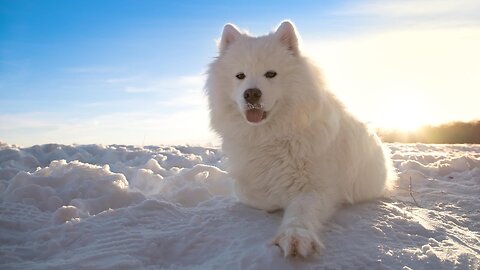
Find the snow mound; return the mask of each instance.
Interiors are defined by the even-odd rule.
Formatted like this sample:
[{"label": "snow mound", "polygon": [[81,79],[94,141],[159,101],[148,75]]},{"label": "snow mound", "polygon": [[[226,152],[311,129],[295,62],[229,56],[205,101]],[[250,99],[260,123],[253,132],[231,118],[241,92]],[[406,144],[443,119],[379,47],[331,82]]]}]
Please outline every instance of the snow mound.
[{"label": "snow mound", "polygon": [[52,161],[49,166],[38,170],[33,173],[24,172],[20,172],[10,180],[9,184],[4,193],[3,202],[16,202],[35,206],[42,211],[47,211],[52,212],[60,210],[62,206],[70,206],[78,210],[81,216],[85,216],[94,215],[109,209],[115,209],[137,203],[145,199],[141,193],[129,191],[128,182],[124,175],[111,172],[107,164],[102,167],[94,165],[86,164],[76,161],[66,163],[66,160]]},{"label": "snow mound", "polygon": [[26,148],[0,143],[0,269],[63,269],[67,268],[102,269],[342,269],[479,269],[480,262],[480,145],[450,145],[390,144],[392,158],[400,176],[393,190],[387,198],[340,209],[322,234],[326,248],[317,258],[284,260],[279,249],[268,244],[281,221],[282,213],[268,213],[250,208],[239,203],[232,190],[233,181],[224,171],[224,158],[218,149],[182,146],[153,146],[139,147],[120,145],[84,145],[74,146],[51,144]]}]

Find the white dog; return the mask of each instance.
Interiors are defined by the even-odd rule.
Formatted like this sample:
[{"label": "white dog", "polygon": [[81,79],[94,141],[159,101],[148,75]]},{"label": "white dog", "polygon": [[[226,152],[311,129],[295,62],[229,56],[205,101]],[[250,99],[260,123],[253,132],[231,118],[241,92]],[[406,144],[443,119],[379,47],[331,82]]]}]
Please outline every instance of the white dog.
[{"label": "white dog", "polygon": [[235,190],[239,199],[245,204],[269,211],[285,209],[283,221],[272,243],[278,245],[286,256],[300,255],[304,257],[316,252],[323,246],[318,237],[323,225],[340,204],[367,200],[380,196],[385,188],[390,169],[380,141],[375,134],[370,133],[364,125],[347,112],[335,96],[326,90],[318,71],[301,53],[295,28],[291,22],[283,21],[276,31],[265,36],[253,37],[241,32],[233,25],[225,24],[219,46],[219,56],[209,67],[206,88],[210,106],[211,126],[223,139],[222,149],[229,160],[228,171],[235,180]]}]

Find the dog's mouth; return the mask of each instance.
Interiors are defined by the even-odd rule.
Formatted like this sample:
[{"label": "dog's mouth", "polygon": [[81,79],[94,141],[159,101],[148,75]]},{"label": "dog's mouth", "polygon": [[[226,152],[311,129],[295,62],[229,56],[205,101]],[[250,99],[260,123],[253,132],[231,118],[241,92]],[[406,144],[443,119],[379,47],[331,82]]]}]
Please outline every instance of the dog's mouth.
[{"label": "dog's mouth", "polygon": [[267,112],[263,110],[263,106],[260,104],[251,104],[249,103],[246,105],[245,116],[248,122],[256,124],[266,119],[267,115]]},{"label": "dog's mouth", "polygon": [[247,109],[245,113],[247,121],[253,123],[259,123],[267,117],[267,112],[266,112],[261,109]]}]

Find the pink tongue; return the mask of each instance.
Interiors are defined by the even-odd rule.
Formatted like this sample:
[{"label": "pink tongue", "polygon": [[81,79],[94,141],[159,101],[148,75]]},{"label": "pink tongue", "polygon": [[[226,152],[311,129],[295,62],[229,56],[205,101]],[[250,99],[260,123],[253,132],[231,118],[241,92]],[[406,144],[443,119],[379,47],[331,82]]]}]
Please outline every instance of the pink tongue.
[{"label": "pink tongue", "polygon": [[249,122],[257,123],[261,121],[263,117],[264,111],[259,109],[250,109],[246,111],[246,117]]}]

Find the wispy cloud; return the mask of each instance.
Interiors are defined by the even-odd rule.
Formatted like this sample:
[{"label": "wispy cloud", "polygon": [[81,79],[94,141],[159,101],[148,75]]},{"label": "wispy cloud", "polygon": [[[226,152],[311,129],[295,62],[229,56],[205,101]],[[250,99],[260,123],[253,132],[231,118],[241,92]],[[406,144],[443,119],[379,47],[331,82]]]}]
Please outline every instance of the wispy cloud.
[{"label": "wispy cloud", "polygon": [[122,70],[122,69],[118,67],[104,66],[85,66],[83,67],[71,67],[65,68],[65,71],[69,73],[82,74],[102,74],[107,73],[118,72]]},{"label": "wispy cloud", "polygon": [[119,77],[109,78],[105,79],[105,82],[109,84],[122,84],[136,82],[142,79],[141,78],[141,77],[137,75],[137,76]]},{"label": "wispy cloud", "polygon": [[14,130],[25,129],[49,129],[54,128],[66,123],[65,122],[61,123],[58,120],[55,114],[40,112],[28,112],[30,113],[6,114],[0,114],[0,132],[10,131]]},{"label": "wispy cloud", "polygon": [[476,0],[459,0],[455,1],[447,0],[396,0],[384,1],[377,0],[373,1],[363,1],[352,4],[335,11],[336,15],[352,15],[371,16],[385,18],[392,21],[392,18],[413,20],[420,22],[435,21],[445,23],[455,22],[472,23],[480,23],[480,2]]},{"label": "wispy cloud", "polygon": [[[206,108],[196,108],[188,110],[177,110],[167,114],[142,112],[122,112],[103,114],[87,119],[68,119],[68,117],[59,118],[55,115],[47,113],[23,115],[0,115],[0,141],[26,146],[34,144],[40,144],[53,142],[69,144],[76,143],[84,144],[93,143],[99,143],[108,144],[112,143],[129,144],[190,144],[207,145],[218,144],[218,139],[209,129],[208,113]],[[36,137],[32,137],[30,132],[25,131],[33,129]]]},{"label": "wispy cloud", "polygon": [[[202,90],[204,77],[200,76],[183,76],[156,80],[144,83],[166,90],[173,89],[169,95],[157,99],[157,88],[151,92],[152,96],[148,101],[143,99],[133,100],[129,99],[109,100],[86,103],[80,107],[89,108],[95,107],[95,111],[104,111],[95,115],[86,117],[68,113],[57,114],[49,112],[21,114],[0,114],[0,140],[4,140],[9,143],[24,145],[53,142],[64,143],[105,143],[146,144],[218,144],[218,139],[210,130],[209,125],[207,103]],[[131,81],[115,80],[110,83],[121,86],[125,83],[131,83]],[[30,136],[25,130],[35,130],[35,137]],[[105,108],[112,108],[112,112]]]},{"label": "wispy cloud", "polygon": [[160,93],[158,92],[167,93],[171,93],[191,91],[201,91],[202,89],[205,78],[201,75],[191,75],[187,76],[183,76],[158,78],[153,78],[150,76],[135,76],[120,78],[107,79],[106,82],[119,87],[128,93]]},{"label": "wispy cloud", "polygon": [[207,107],[206,97],[203,93],[203,91],[186,91],[181,94],[175,95],[168,99],[164,100],[160,100],[155,104],[157,104],[163,107],[170,108],[176,108],[180,109],[185,108],[196,108]]}]

